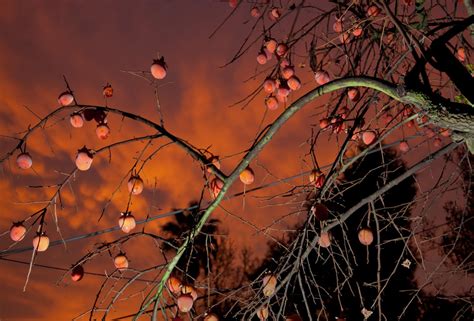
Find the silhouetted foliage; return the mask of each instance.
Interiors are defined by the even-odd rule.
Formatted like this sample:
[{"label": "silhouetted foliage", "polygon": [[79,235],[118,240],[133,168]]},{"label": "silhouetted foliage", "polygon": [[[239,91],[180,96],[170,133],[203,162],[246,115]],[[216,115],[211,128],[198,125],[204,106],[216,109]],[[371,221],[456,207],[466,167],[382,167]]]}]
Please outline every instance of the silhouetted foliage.
[{"label": "silhouetted foliage", "polygon": [[[201,269],[206,276],[211,268],[212,260],[216,258],[218,247],[217,241],[214,235],[218,230],[218,226],[219,220],[210,218],[201,231],[187,248],[177,266],[178,270],[183,272],[190,279],[186,281],[193,283],[200,276]],[[199,220],[203,212],[201,211],[197,202],[191,202],[189,205],[190,210],[181,211],[173,217],[173,221],[167,223],[162,226],[162,230],[167,236],[167,241],[176,247],[180,247],[185,238],[191,231]],[[167,251],[174,251],[174,248],[165,242],[163,248]]]},{"label": "silhouetted foliage", "polygon": [[445,218],[448,222],[448,233],[443,236],[443,248],[444,253],[449,255],[455,265],[459,265],[468,273],[472,274],[474,266],[474,219],[473,215],[474,211],[474,199],[472,189],[474,179],[474,175],[472,169],[474,158],[473,154],[469,154],[460,160],[459,169],[462,175],[462,188],[465,198],[463,202],[450,201],[445,205],[445,209],[449,215]]},{"label": "silhouetted foliage", "polygon": [[[293,276],[286,298],[286,314],[296,312],[305,320],[309,320],[308,311],[312,312],[313,321],[319,315],[319,320],[333,320],[338,317],[344,317],[348,320],[364,320],[361,311],[364,307],[373,311],[372,320],[378,320],[377,301],[377,276],[380,271],[379,280],[382,289],[381,303],[384,320],[397,320],[412,296],[410,290],[415,289],[416,285],[413,280],[414,267],[406,268],[400,264],[406,259],[413,261],[407,242],[410,235],[410,205],[416,193],[413,176],[381,196],[370,206],[363,206],[342,225],[331,229],[332,243],[329,248],[315,248],[309,258],[303,262],[299,269],[304,292],[303,294],[297,276]],[[397,159],[395,151],[389,150],[384,152],[378,151],[368,155],[348,169],[340,180],[337,194],[325,203],[329,211],[329,222],[404,172],[406,168],[403,162]],[[265,270],[277,270],[281,259],[292,255],[274,243],[260,268],[255,273],[255,278]],[[358,231],[364,227],[370,227],[374,233],[374,243],[369,246],[362,245],[358,239]],[[411,304],[403,314],[402,320],[416,320],[417,309],[415,304]],[[295,237],[290,235],[287,245],[295,241]],[[298,235],[302,228],[301,224],[294,235]],[[380,248],[380,261],[378,261],[378,248]],[[377,242],[377,230],[381,238]],[[284,272],[279,278],[286,277]],[[311,235],[315,232],[306,231]],[[325,222],[319,222],[324,227]]]}]

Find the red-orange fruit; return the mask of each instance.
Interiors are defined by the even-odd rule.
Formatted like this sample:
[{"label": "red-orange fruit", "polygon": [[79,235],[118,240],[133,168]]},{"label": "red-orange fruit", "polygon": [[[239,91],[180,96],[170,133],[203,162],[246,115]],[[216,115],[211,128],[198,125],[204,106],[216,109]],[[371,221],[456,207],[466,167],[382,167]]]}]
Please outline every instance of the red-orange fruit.
[{"label": "red-orange fruit", "polygon": [[366,145],[370,145],[376,140],[376,136],[377,137],[375,132],[370,130],[368,131],[364,131],[362,134],[362,140]]},{"label": "red-orange fruit", "polygon": [[61,106],[67,106],[72,104],[74,100],[74,98],[71,92],[70,91],[66,91],[62,93],[61,93],[58,98],[58,101]]},{"label": "red-orange fruit", "polygon": [[18,155],[16,160],[17,166],[21,169],[29,169],[32,165],[32,159],[28,152],[23,152]]},{"label": "red-orange fruit", "polygon": [[457,57],[459,61],[464,62],[466,59],[465,49],[462,47],[461,47],[457,49]]},{"label": "red-orange fruit", "polygon": [[359,100],[360,97],[360,93],[358,89],[356,88],[352,88],[348,90],[348,97],[351,101],[355,101]]},{"label": "red-orange fruit", "polygon": [[165,78],[167,74],[167,66],[164,60],[164,57],[162,57],[158,59],[154,59],[152,64],[150,68],[151,73],[154,78],[160,80]]},{"label": "red-orange fruit", "polygon": [[107,85],[103,87],[103,96],[107,98],[111,98],[113,95],[113,87],[109,84],[107,84]]},{"label": "red-orange fruit", "polygon": [[253,183],[255,178],[253,170],[249,167],[248,167],[242,171],[239,176],[240,179],[243,184],[248,185]]},{"label": "red-orange fruit", "polygon": [[41,234],[37,234],[33,239],[32,242],[34,249],[35,249],[39,252],[42,252],[47,250],[49,246],[50,242],[49,238],[44,232],[40,235]]},{"label": "red-orange fruit", "polygon": [[358,238],[361,244],[368,246],[373,242],[374,238],[373,233],[370,228],[362,228],[358,233]]},{"label": "red-orange fruit", "polygon": [[267,60],[267,56],[264,51],[260,52],[257,56],[257,58],[256,58],[258,63],[262,65],[265,64],[266,64]]},{"label": "red-orange fruit", "polygon": [[86,171],[90,168],[93,161],[93,156],[90,150],[89,150],[84,146],[82,149],[78,150],[78,152],[76,156],[75,163],[78,169],[82,171]]},{"label": "red-orange fruit", "polygon": [[438,137],[436,137],[433,141],[433,146],[438,148],[439,147],[442,145],[442,140]]},{"label": "red-orange fruit", "polygon": [[288,98],[288,95],[282,95],[278,93],[277,94],[276,96],[275,96],[277,100],[279,103],[283,103],[283,104],[287,102]]},{"label": "red-orange fruit", "polygon": [[264,277],[262,281],[263,285],[263,294],[267,297],[268,297],[272,296],[275,292],[277,282],[277,278],[274,275],[270,274]]},{"label": "red-orange fruit", "polygon": [[445,137],[449,137],[450,135],[449,129],[445,128],[441,128],[439,132],[441,136]]},{"label": "red-orange fruit", "polygon": [[193,286],[189,285],[184,285],[181,287],[181,291],[183,294],[187,294],[191,295],[191,296],[194,302],[197,298],[198,296],[198,294],[196,290]]},{"label": "red-orange fruit", "polygon": [[171,276],[167,281],[167,286],[171,293],[178,294],[181,292],[182,282],[177,278],[173,276]]},{"label": "red-orange fruit", "polygon": [[333,25],[333,30],[337,33],[342,33],[343,31],[343,23],[341,19],[336,19],[336,20]]},{"label": "red-orange fruit", "polygon": [[276,97],[274,96],[270,96],[265,99],[265,103],[266,107],[270,110],[275,110],[279,107],[279,103]]},{"label": "red-orange fruit", "polygon": [[325,175],[320,171],[316,169],[313,169],[309,176],[309,182],[317,188],[321,188],[324,184],[325,180]]},{"label": "red-orange fruit", "polygon": [[323,85],[329,82],[330,80],[329,74],[325,71],[324,70],[320,70],[315,72],[315,76],[314,76],[316,81],[319,85]]},{"label": "red-orange fruit", "polygon": [[103,123],[99,123],[96,129],[96,134],[99,139],[104,140],[108,138],[110,133],[110,129],[107,124]]},{"label": "red-orange fruit", "polygon": [[261,13],[259,8],[257,7],[253,7],[250,12],[250,14],[253,18],[257,18],[260,17]]},{"label": "red-orange fruit", "polygon": [[13,241],[18,242],[24,239],[25,236],[27,231],[26,227],[20,222],[16,223],[13,223],[10,229],[10,237]]},{"label": "red-orange fruit", "polygon": [[189,312],[192,309],[194,301],[191,295],[189,294],[182,294],[178,297],[177,301],[177,305],[180,312],[185,313]]},{"label": "red-orange fruit", "polygon": [[132,175],[129,180],[127,184],[128,190],[132,195],[138,195],[142,193],[144,188],[144,183],[143,181],[139,175]]},{"label": "red-orange fruit", "polygon": [[265,47],[271,54],[275,53],[276,49],[278,44],[276,40],[272,38],[269,38],[265,43]]},{"label": "red-orange fruit", "polygon": [[280,57],[281,57],[287,54],[289,48],[288,47],[285,43],[279,43],[276,49],[276,54]]},{"label": "red-orange fruit", "polygon": [[324,118],[319,121],[319,125],[321,129],[326,129],[329,125],[329,120],[326,118]]},{"label": "red-orange fruit", "polygon": [[114,263],[115,267],[119,270],[124,270],[128,268],[129,264],[128,260],[125,254],[123,253],[119,253],[114,259]]},{"label": "red-orange fruit", "polygon": [[405,141],[401,141],[399,145],[399,150],[404,153],[409,151],[410,148],[408,143]]},{"label": "red-orange fruit", "polygon": [[272,93],[274,92],[276,88],[276,84],[275,80],[271,78],[267,78],[264,82],[263,85],[264,91],[267,93]]},{"label": "red-orange fruit", "polygon": [[361,26],[357,26],[357,27],[353,29],[352,33],[354,37],[359,37],[361,36],[363,32],[363,28]]},{"label": "red-orange fruit", "polygon": [[71,275],[71,279],[73,282],[77,282],[81,280],[83,278],[84,274],[84,270],[82,266],[83,265],[76,265],[72,270]]},{"label": "red-orange fruit", "polygon": [[291,77],[295,74],[295,71],[293,66],[287,66],[281,70],[282,77],[285,79],[289,79]]},{"label": "red-orange fruit", "polygon": [[329,233],[330,232],[322,232],[319,238],[318,243],[320,247],[326,248],[330,246],[331,244],[331,237]]},{"label": "red-orange fruit", "polygon": [[236,8],[238,3],[238,0],[229,0],[229,2],[228,2],[230,7],[232,8]]},{"label": "red-orange fruit", "polygon": [[260,320],[263,321],[267,319],[269,315],[268,308],[269,307],[263,306],[257,310],[257,315]]},{"label": "red-orange fruit", "polygon": [[301,87],[301,82],[298,77],[294,76],[291,76],[287,81],[288,87],[292,90],[294,91],[300,89]]},{"label": "red-orange fruit", "polygon": [[121,213],[121,215],[118,222],[119,226],[122,230],[123,232],[128,233],[136,227],[136,223],[135,219],[133,215],[129,213]]},{"label": "red-orange fruit", "polygon": [[215,198],[218,196],[224,185],[224,183],[221,179],[216,177],[211,181],[209,186],[210,188],[211,195],[214,199]]},{"label": "red-orange fruit", "polygon": [[375,17],[379,15],[381,11],[377,6],[374,5],[370,6],[367,10],[367,15],[370,17]]},{"label": "red-orange fruit", "polygon": [[70,124],[75,128],[79,128],[83,127],[84,121],[84,119],[81,113],[79,113],[75,112],[70,115]]},{"label": "red-orange fruit", "polygon": [[277,97],[279,96],[283,97],[287,97],[290,93],[290,89],[287,83],[285,82],[283,83],[281,83],[277,91]]},{"label": "red-orange fruit", "polygon": [[271,20],[275,21],[281,17],[281,12],[279,8],[273,7],[275,8],[272,8],[270,12],[270,16]]}]

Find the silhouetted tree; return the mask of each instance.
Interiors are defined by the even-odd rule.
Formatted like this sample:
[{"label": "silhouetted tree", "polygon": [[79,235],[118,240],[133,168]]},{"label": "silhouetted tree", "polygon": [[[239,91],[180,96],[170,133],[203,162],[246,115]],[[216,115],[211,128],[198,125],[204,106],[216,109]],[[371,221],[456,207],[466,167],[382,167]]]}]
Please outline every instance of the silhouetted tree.
[{"label": "silhouetted tree", "polygon": [[[404,260],[414,261],[407,244],[410,236],[410,205],[416,193],[414,178],[410,177],[370,204],[359,209],[341,226],[331,229],[332,241],[328,248],[315,248],[307,259],[302,262],[298,273],[293,276],[288,288],[279,291],[289,291],[283,296],[287,302],[281,302],[271,309],[276,312],[281,304],[286,305],[285,314],[297,313],[305,320],[309,320],[309,313],[314,320],[333,320],[339,317],[348,320],[364,320],[361,310],[365,308],[373,312],[371,320],[396,320],[403,314],[400,320],[416,320],[417,309],[414,303],[404,311],[411,297],[410,290],[416,288],[413,278],[414,269],[412,264],[409,268],[401,266]],[[300,235],[306,224],[316,223],[322,227],[366,197],[372,194],[406,170],[404,163],[397,158],[393,149],[369,154],[346,170],[337,187],[336,194],[323,203],[329,211],[327,220],[313,220],[315,213],[309,210],[310,217],[304,224],[300,224],[295,233],[285,242],[286,248],[290,248],[290,244],[296,240],[295,236]],[[265,270],[276,271],[286,257],[293,255],[277,244],[273,244],[261,266],[255,271],[255,278]],[[374,236],[374,242],[367,247],[358,241],[358,230],[369,226]],[[378,318],[377,294],[380,293],[380,299],[382,318]],[[317,226],[315,230],[305,230],[311,237],[321,228]],[[312,203],[312,195],[309,203],[311,207],[320,205]],[[278,278],[283,279],[287,273],[283,272]],[[315,210],[321,212],[321,207]]]},{"label": "silhouetted tree", "polygon": [[[188,282],[194,282],[198,277],[202,271],[206,276],[211,269],[212,260],[215,259],[218,251],[218,244],[214,234],[217,233],[219,220],[215,219],[209,219],[199,234],[194,239],[190,246],[187,247],[177,266],[178,270],[183,271],[185,276],[189,278]],[[196,222],[199,220],[203,213],[199,207],[199,202],[192,202],[188,205],[191,210],[182,211],[173,216],[173,221],[168,222],[162,226],[162,231],[166,234],[166,238],[170,245],[165,242],[163,246],[165,250],[170,252],[181,245],[186,237],[195,226]]]}]

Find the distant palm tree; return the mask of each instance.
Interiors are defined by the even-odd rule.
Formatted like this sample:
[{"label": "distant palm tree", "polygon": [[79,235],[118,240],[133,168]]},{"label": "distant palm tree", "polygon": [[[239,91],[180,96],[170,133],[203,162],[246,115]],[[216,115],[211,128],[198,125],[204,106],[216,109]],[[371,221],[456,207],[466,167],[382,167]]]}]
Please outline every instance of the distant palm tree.
[{"label": "distant palm tree", "polygon": [[[188,246],[177,265],[178,269],[183,271],[191,280],[187,280],[192,282],[199,276],[202,267],[205,276],[211,271],[213,261],[216,257],[218,249],[218,243],[215,234],[218,230],[218,224],[221,222],[217,219],[209,219],[200,232],[194,239],[193,243]],[[164,243],[164,250],[168,252],[175,251],[175,248],[181,246],[186,238],[198,222],[204,212],[199,207],[198,202],[191,202],[189,205],[190,210],[185,210],[180,212],[173,217],[175,221],[169,222],[162,226],[162,231],[166,234],[166,238],[169,243]]]}]

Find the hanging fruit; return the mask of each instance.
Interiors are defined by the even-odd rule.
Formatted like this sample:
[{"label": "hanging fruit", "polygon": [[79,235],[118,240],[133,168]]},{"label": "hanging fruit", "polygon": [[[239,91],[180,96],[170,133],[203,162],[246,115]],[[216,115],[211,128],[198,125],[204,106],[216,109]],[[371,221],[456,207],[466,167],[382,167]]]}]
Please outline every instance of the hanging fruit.
[{"label": "hanging fruit", "polygon": [[378,7],[374,5],[371,5],[367,10],[367,15],[370,17],[375,17],[379,15],[381,11],[382,10]]},{"label": "hanging fruit", "polygon": [[83,127],[84,123],[84,119],[81,113],[75,112],[70,115],[70,124],[75,128],[79,128]]},{"label": "hanging fruit", "polygon": [[119,223],[119,227],[121,228],[123,232],[128,233],[136,227],[136,222],[134,216],[129,212],[124,212],[126,213],[121,213],[121,215],[118,222]]},{"label": "hanging fruit", "polygon": [[372,230],[369,228],[362,228],[358,233],[358,238],[361,244],[368,246],[373,242],[374,238]]},{"label": "hanging fruit", "polygon": [[356,88],[352,88],[348,90],[347,95],[348,93],[348,98],[352,101],[358,101],[360,97],[360,93],[358,89]]},{"label": "hanging fruit", "polygon": [[93,161],[93,157],[92,150],[87,149],[85,145],[83,148],[79,149],[76,156],[75,163],[78,169],[82,171],[86,171],[86,170],[90,169],[91,165]]},{"label": "hanging fruit", "polygon": [[275,110],[279,107],[279,103],[277,98],[275,96],[271,95],[265,99],[265,103],[266,107],[270,110]]},{"label": "hanging fruit", "polygon": [[262,281],[263,287],[263,294],[267,297],[268,297],[272,296],[275,292],[277,282],[277,278],[273,275],[271,274],[269,274],[265,276]]},{"label": "hanging fruit", "polygon": [[72,92],[68,91],[64,91],[66,92],[61,93],[58,98],[58,101],[61,106],[68,106],[72,104],[74,100],[74,98]]},{"label": "hanging fruit", "polygon": [[325,71],[323,70],[319,70],[321,71],[316,71],[314,77],[316,81],[319,85],[323,85],[329,82],[330,82],[330,78],[329,74]]},{"label": "hanging fruit", "polygon": [[217,198],[224,185],[224,183],[221,179],[216,177],[211,181],[209,185],[210,189],[211,195],[213,198]]},{"label": "hanging fruit", "polygon": [[277,56],[282,57],[286,55],[289,49],[287,45],[285,43],[281,43],[277,45],[276,52]]},{"label": "hanging fruit", "polygon": [[257,315],[260,320],[263,321],[267,319],[269,315],[268,308],[267,306],[263,306],[257,310]]},{"label": "hanging fruit", "polygon": [[292,76],[287,80],[287,84],[290,89],[294,91],[295,91],[301,88],[301,82],[298,77],[294,76]]},{"label": "hanging fruit", "polygon": [[110,133],[110,129],[106,123],[102,122],[100,123],[99,123],[96,129],[96,134],[99,139],[104,140],[108,138]]},{"label": "hanging fruit", "polygon": [[151,73],[154,78],[160,80],[165,78],[167,74],[167,65],[165,62],[164,57],[162,57],[158,59],[154,59],[152,64],[150,68]]},{"label": "hanging fruit", "polygon": [[28,152],[23,152],[18,155],[16,160],[17,166],[21,169],[27,169],[31,168],[32,164],[32,159]]},{"label": "hanging fruit", "polygon": [[26,235],[27,231],[26,227],[21,223],[23,222],[16,222],[18,223],[13,223],[10,229],[10,237],[13,241],[18,242],[24,239],[25,235]]},{"label": "hanging fruit", "polygon": [[176,295],[177,294],[181,293],[182,282],[176,277],[172,276],[167,280],[167,286],[170,291],[171,292]]},{"label": "hanging fruit", "polygon": [[375,132],[370,130],[366,131],[365,130],[362,134],[362,140],[365,145],[370,145],[375,142],[377,136]]},{"label": "hanging fruit", "polygon": [[239,176],[240,179],[243,184],[248,185],[249,185],[253,183],[255,178],[253,170],[249,167],[248,167],[242,171]]},{"label": "hanging fruit", "polygon": [[106,98],[111,98],[113,95],[113,87],[109,84],[107,82],[107,85],[103,87],[103,96]]},{"label": "hanging fruit", "polygon": [[319,246],[323,247],[324,248],[328,248],[331,244],[331,236],[329,232],[321,232],[318,242]]},{"label": "hanging fruit", "polygon": [[115,267],[119,270],[124,270],[128,268],[129,264],[128,260],[125,254],[125,253],[120,252],[114,259],[114,263]]},{"label": "hanging fruit", "polygon": [[34,237],[32,242],[34,249],[38,251],[38,252],[42,252],[47,250],[49,246],[50,242],[49,237],[45,234],[47,233],[42,232],[41,234],[37,233],[38,234]]},{"label": "hanging fruit", "polygon": [[140,176],[138,175],[132,175],[128,181],[127,185],[128,189],[129,192],[133,195],[138,195],[142,193],[144,188],[144,183]]},{"label": "hanging fruit", "polygon": [[274,92],[277,86],[275,80],[271,78],[268,78],[264,81],[263,86],[265,92],[270,94]]},{"label": "hanging fruit", "polygon": [[266,64],[267,60],[267,56],[265,52],[263,50],[259,52],[256,59],[257,59],[257,62],[261,65],[262,65]]},{"label": "hanging fruit", "polygon": [[75,282],[77,282],[81,280],[83,278],[84,274],[84,270],[82,266],[83,265],[77,265],[72,269],[71,276],[71,280]]},{"label": "hanging fruit", "polygon": [[401,141],[399,145],[399,150],[404,153],[408,152],[410,148],[407,141]]},{"label": "hanging fruit", "polygon": [[272,38],[269,38],[265,43],[265,47],[271,54],[275,53],[278,44],[276,40]]},{"label": "hanging fruit", "polygon": [[321,188],[323,185],[325,181],[325,175],[319,170],[315,169],[310,173],[309,178],[309,182],[317,188]]},{"label": "hanging fruit", "polygon": [[257,7],[253,7],[250,12],[250,14],[253,18],[257,18],[260,17],[261,13],[259,8]]},{"label": "hanging fruit", "polygon": [[192,309],[194,301],[191,295],[189,294],[182,294],[178,297],[177,301],[177,305],[180,312],[185,313],[189,312]]}]

